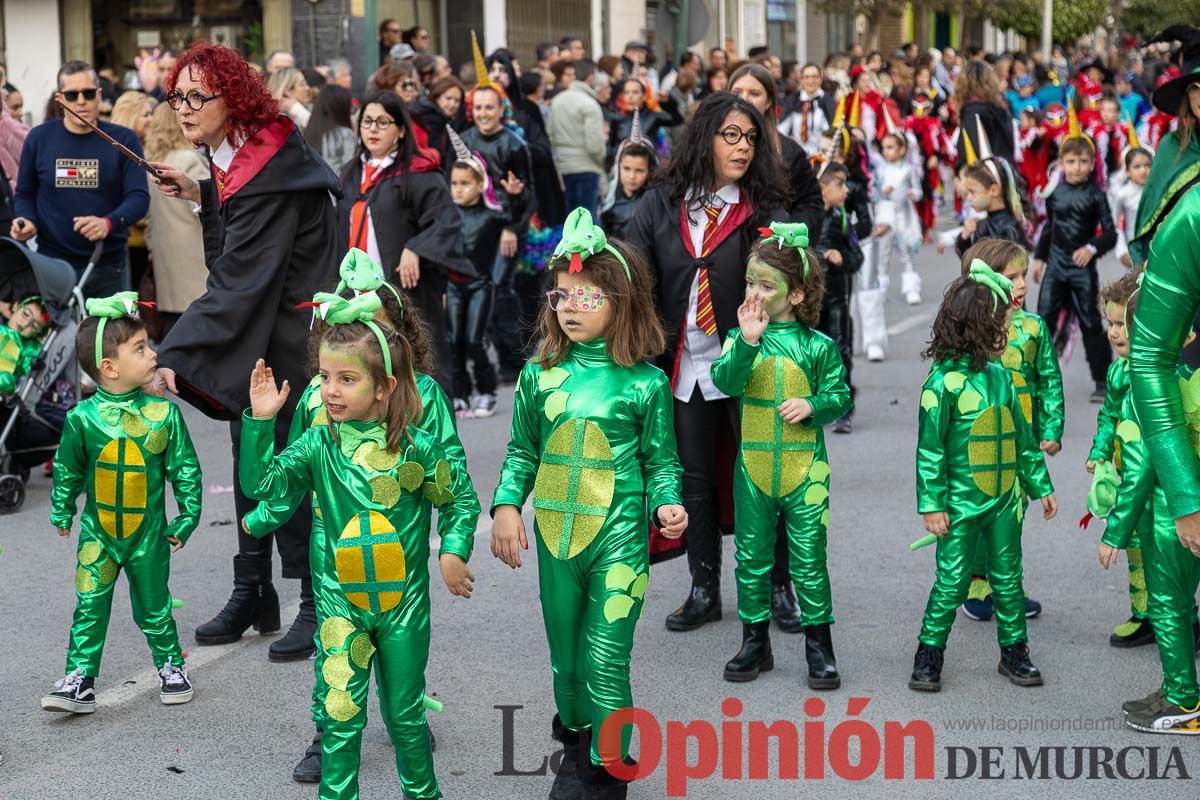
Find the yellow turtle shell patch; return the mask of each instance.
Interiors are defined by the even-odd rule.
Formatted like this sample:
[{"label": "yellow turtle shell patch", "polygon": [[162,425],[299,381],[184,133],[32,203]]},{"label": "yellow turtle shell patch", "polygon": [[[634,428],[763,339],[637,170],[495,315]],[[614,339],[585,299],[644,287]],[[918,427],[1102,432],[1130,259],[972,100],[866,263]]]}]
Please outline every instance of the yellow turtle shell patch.
[{"label": "yellow turtle shell patch", "polygon": [[790,359],[778,356],[762,358],[753,369],[742,400],[741,444],[743,463],[753,483],[769,497],[786,497],[805,480],[813,463],[818,432],[813,426],[785,423],[776,409],[786,399],[812,396],[811,387],[805,372]]},{"label": "yellow turtle shell patch", "polygon": [[603,431],[592,421],[581,419],[569,419],[556,429],[547,442],[535,480],[533,504],[538,531],[551,556],[568,561],[586,548],[597,536],[606,519],[614,496],[615,482],[611,447]]},{"label": "yellow turtle shell patch", "polygon": [[1033,402],[1031,390],[1025,377],[1018,372],[1012,372],[1011,375],[1015,393],[1024,418],[1028,424],[1033,424]]},{"label": "yellow turtle shell patch", "polygon": [[1012,490],[1016,477],[1016,433],[1014,419],[1008,406],[986,408],[974,421],[969,432],[968,455],[973,481],[982,493],[991,497],[998,497]]},{"label": "yellow turtle shell patch", "polygon": [[112,439],[101,451],[94,468],[95,498],[98,518],[102,528],[107,534],[117,539],[125,539],[135,534],[142,523],[145,514],[147,488],[145,459],[136,442],[128,438]]},{"label": "yellow turtle shell patch", "polygon": [[374,613],[381,613],[396,607],[402,598],[406,579],[406,566],[405,555],[399,535],[386,517],[375,511],[361,511],[346,524],[337,541],[335,553],[336,573],[343,592],[352,605]]}]

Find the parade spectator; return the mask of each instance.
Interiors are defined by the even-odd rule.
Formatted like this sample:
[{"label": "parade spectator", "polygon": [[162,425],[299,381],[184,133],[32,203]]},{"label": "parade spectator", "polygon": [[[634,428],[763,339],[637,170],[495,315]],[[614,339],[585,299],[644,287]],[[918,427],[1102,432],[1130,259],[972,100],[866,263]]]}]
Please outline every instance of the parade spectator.
[{"label": "parade spectator", "polygon": [[378,35],[379,49],[379,64],[385,64],[389,58],[392,47],[400,43],[402,30],[397,20],[393,18],[387,18],[380,22]]},{"label": "parade spectator", "polygon": [[[136,91],[126,91],[119,97],[113,107],[110,120],[114,124],[133,130],[139,141],[144,145],[149,129],[154,108],[157,104],[154,98],[142,92]],[[131,288],[140,291],[143,277],[148,269],[149,261],[149,254],[146,238],[148,218],[142,218],[130,226],[128,243],[130,282]]]},{"label": "parade spectator", "polygon": [[277,102],[281,111],[291,118],[301,131],[307,126],[311,113],[304,102],[308,97],[309,88],[302,73],[293,67],[284,67],[271,74],[267,81],[267,87],[273,97]]},{"label": "parade spectator", "polygon": [[[22,243],[37,236],[39,253],[69,261],[81,277],[97,241],[104,241],[103,253],[84,289],[85,296],[107,296],[128,288],[127,245],[130,225],[144,217],[150,204],[145,173],[72,114],[62,119],[48,121],[30,131],[23,147],[15,196],[15,218],[9,235]],[[58,71],[56,97],[69,105],[80,117],[96,125],[139,156],[143,150],[134,131],[98,120],[99,82],[92,65],[78,60],[66,62]]]},{"label": "parade spectator", "polygon": [[958,145],[959,163],[966,163],[966,150],[961,141],[961,131],[967,131],[972,139],[976,138],[977,124],[976,119],[980,120],[989,142],[992,154],[1013,164],[1015,145],[1012,114],[1000,93],[1000,87],[993,68],[984,61],[972,60],[966,64],[956,80],[955,91],[955,101],[959,108],[960,132]]},{"label": "parade spectator", "polygon": [[784,102],[783,116],[779,123],[779,133],[798,142],[811,158],[819,153],[822,134],[832,123],[836,106],[836,100],[822,89],[823,73],[819,65],[809,62],[800,69],[800,90]]},{"label": "parade spectator", "polygon": [[322,156],[332,169],[339,171],[353,158],[358,139],[353,126],[352,115],[353,97],[349,90],[338,85],[328,85],[318,96],[309,123],[304,132],[305,139],[312,148]]},{"label": "parade spectator", "polygon": [[352,89],[353,78],[352,66],[346,58],[332,58],[328,62],[329,72],[328,83],[339,86],[348,90]]},{"label": "parade spectator", "polygon": [[540,68],[544,70],[549,71],[552,66],[558,59],[558,46],[553,43],[547,42],[542,42],[537,47],[536,53],[537,63]]},{"label": "parade spectator", "polygon": [[[204,258],[203,229],[199,217],[186,200],[166,196],[155,190],[150,195],[150,217],[153,221],[149,228],[147,240],[153,257],[157,311],[162,326],[161,337],[165,337],[191,303],[204,294],[208,271]],[[146,158],[154,162],[169,164],[195,181],[209,178],[209,162],[185,138],[174,111],[164,101],[154,109],[145,143]]]},{"label": "parade spectator", "polygon": [[550,140],[554,148],[555,160],[565,186],[565,205],[567,209],[586,208],[595,219],[599,217],[598,209],[601,192],[601,183],[605,168],[606,146],[604,135],[603,115],[596,91],[593,87],[594,66],[590,60],[584,59],[575,64],[576,77],[567,90],[559,93],[552,101],[549,128]]},{"label": "parade spectator", "polygon": [[560,50],[567,50],[567,55],[563,57],[565,60],[574,61],[580,60],[586,56],[586,51],[582,39],[576,36],[565,36],[560,41]]},{"label": "parade spectator", "polygon": [[264,72],[268,77],[283,69],[295,68],[295,59],[293,54],[284,50],[277,50],[271,52],[264,63]]},{"label": "parade spectator", "polygon": [[407,44],[416,53],[427,52],[430,46],[431,38],[428,30],[418,24],[404,31],[401,36],[402,44]]}]

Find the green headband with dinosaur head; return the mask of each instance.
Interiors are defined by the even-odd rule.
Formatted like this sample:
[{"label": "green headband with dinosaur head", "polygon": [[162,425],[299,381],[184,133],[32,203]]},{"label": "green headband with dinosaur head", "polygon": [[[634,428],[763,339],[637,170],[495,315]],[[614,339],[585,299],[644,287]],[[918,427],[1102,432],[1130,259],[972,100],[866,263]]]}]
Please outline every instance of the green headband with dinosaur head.
[{"label": "green headband with dinosaur head", "polygon": [[339,268],[340,280],[335,292],[339,294],[347,288],[360,292],[377,291],[384,287],[392,293],[403,312],[404,304],[397,289],[386,279],[381,266],[372,260],[367,253],[357,248],[350,248],[344,257]]},{"label": "green headband with dinosaur head", "polygon": [[805,223],[792,223],[775,221],[767,227],[762,227],[758,229],[763,242],[776,242],[779,248],[787,247],[797,249],[803,262],[802,279],[807,277],[810,268],[810,264],[807,252],[810,242],[808,228]]},{"label": "green headband with dinosaur head", "polygon": [[317,317],[330,325],[341,325],[361,323],[371,330],[381,347],[386,375],[393,376],[393,368],[390,350],[386,336],[374,319],[375,314],[382,308],[382,303],[376,291],[365,291],[348,300],[339,294],[322,292],[314,295],[311,304]]},{"label": "green headband with dinosaur head", "polygon": [[88,316],[97,317],[98,321],[95,339],[95,365],[98,370],[103,359],[103,337],[107,321],[133,315],[137,305],[152,307],[155,303],[139,301],[137,293],[133,291],[124,291],[105,298],[90,298],[85,301],[85,309]]},{"label": "green headband with dinosaur head", "polygon": [[1010,305],[1012,301],[1012,282],[1008,278],[992,269],[987,263],[977,258],[972,260],[969,267],[968,278],[990,290],[993,295],[993,311],[997,310],[1001,301],[1006,305]]},{"label": "green headband with dinosaur head", "polygon": [[599,251],[608,251],[619,261],[632,284],[632,278],[630,268],[624,256],[609,243],[603,230],[593,222],[590,212],[585,208],[580,207],[571,212],[564,223],[562,238],[552,254],[549,265],[552,269],[560,258],[569,258],[568,273],[577,273],[582,270],[584,261]]}]

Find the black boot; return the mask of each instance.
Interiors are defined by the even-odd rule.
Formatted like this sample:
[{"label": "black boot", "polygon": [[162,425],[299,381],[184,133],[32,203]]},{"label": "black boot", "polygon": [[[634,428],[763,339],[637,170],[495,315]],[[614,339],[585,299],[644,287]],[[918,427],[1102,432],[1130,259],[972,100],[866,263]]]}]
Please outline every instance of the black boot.
[{"label": "black boot", "polygon": [[312,585],[312,578],[301,578],[301,599],[299,611],[287,634],[271,644],[268,651],[269,660],[277,663],[308,659],[315,654],[316,613]]},{"label": "black boot", "polygon": [[318,728],[302,759],[295,767],[293,771],[293,781],[301,783],[319,783],[321,779],[322,735],[322,730]]},{"label": "black boot", "polygon": [[812,689],[819,690],[839,688],[841,684],[832,645],[830,623],[805,627],[806,643],[806,657],[808,668],[807,685]]},{"label": "black boot", "polygon": [[252,626],[263,635],[278,633],[280,622],[278,598],[271,581],[271,561],[269,555],[265,557],[239,554],[234,556],[234,586],[232,595],[226,605],[215,618],[196,628],[195,639],[198,645],[220,645],[238,641],[246,630]]},{"label": "black boot", "polygon": [[778,628],[784,633],[800,633],[805,629],[800,618],[799,608],[792,582],[789,580],[784,583],[773,585],[771,599],[772,616]]},{"label": "black boot", "polygon": [[552,787],[549,794],[549,800],[579,800],[583,797],[584,787],[579,768],[580,758],[587,758],[590,747],[590,737],[587,732],[577,732],[564,728],[557,713],[552,720],[552,737],[563,745],[563,755]]},{"label": "black boot", "polygon": [[740,650],[724,667],[724,679],[733,682],[748,682],[756,679],[761,672],[771,671],[774,666],[769,634],[770,620],[757,623],[743,623],[743,637]]},{"label": "black boot", "polygon": [[1001,658],[998,668],[998,672],[1006,677],[1014,684],[1020,686],[1038,686],[1043,685],[1043,680],[1039,671],[1031,662],[1027,643],[1021,642],[1001,648]]},{"label": "black boot", "polygon": [[[592,764],[589,752],[582,750],[579,765],[579,773],[582,783],[583,790],[580,796],[581,800],[626,800],[628,791],[628,782],[617,778],[610,774],[604,767]],[[635,766],[637,762],[627,755],[624,760],[627,765]]]},{"label": "black boot", "polygon": [[667,617],[666,626],[669,631],[690,631],[698,628],[709,622],[720,621],[722,614],[719,584],[714,583],[709,585],[693,585],[688,597],[680,608]]},{"label": "black boot", "polygon": [[940,678],[944,659],[944,648],[937,648],[920,642],[914,658],[914,668],[908,685],[910,689],[921,691],[938,692],[941,688]]}]

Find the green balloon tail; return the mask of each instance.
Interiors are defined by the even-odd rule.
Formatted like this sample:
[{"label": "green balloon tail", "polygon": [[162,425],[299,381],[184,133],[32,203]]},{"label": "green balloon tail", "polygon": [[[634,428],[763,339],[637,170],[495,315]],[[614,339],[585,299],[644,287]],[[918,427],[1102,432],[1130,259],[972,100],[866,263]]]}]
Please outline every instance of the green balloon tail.
[{"label": "green balloon tail", "polygon": [[174,609],[182,608],[184,604],[182,600],[172,597],[171,600],[171,608]]},{"label": "green balloon tail", "polygon": [[915,551],[935,543],[938,538],[936,535],[931,533],[924,536],[910,544],[910,551]]},{"label": "green balloon tail", "polygon": [[423,703],[425,708],[436,713],[441,713],[444,709],[443,703],[427,695],[423,695]]}]

